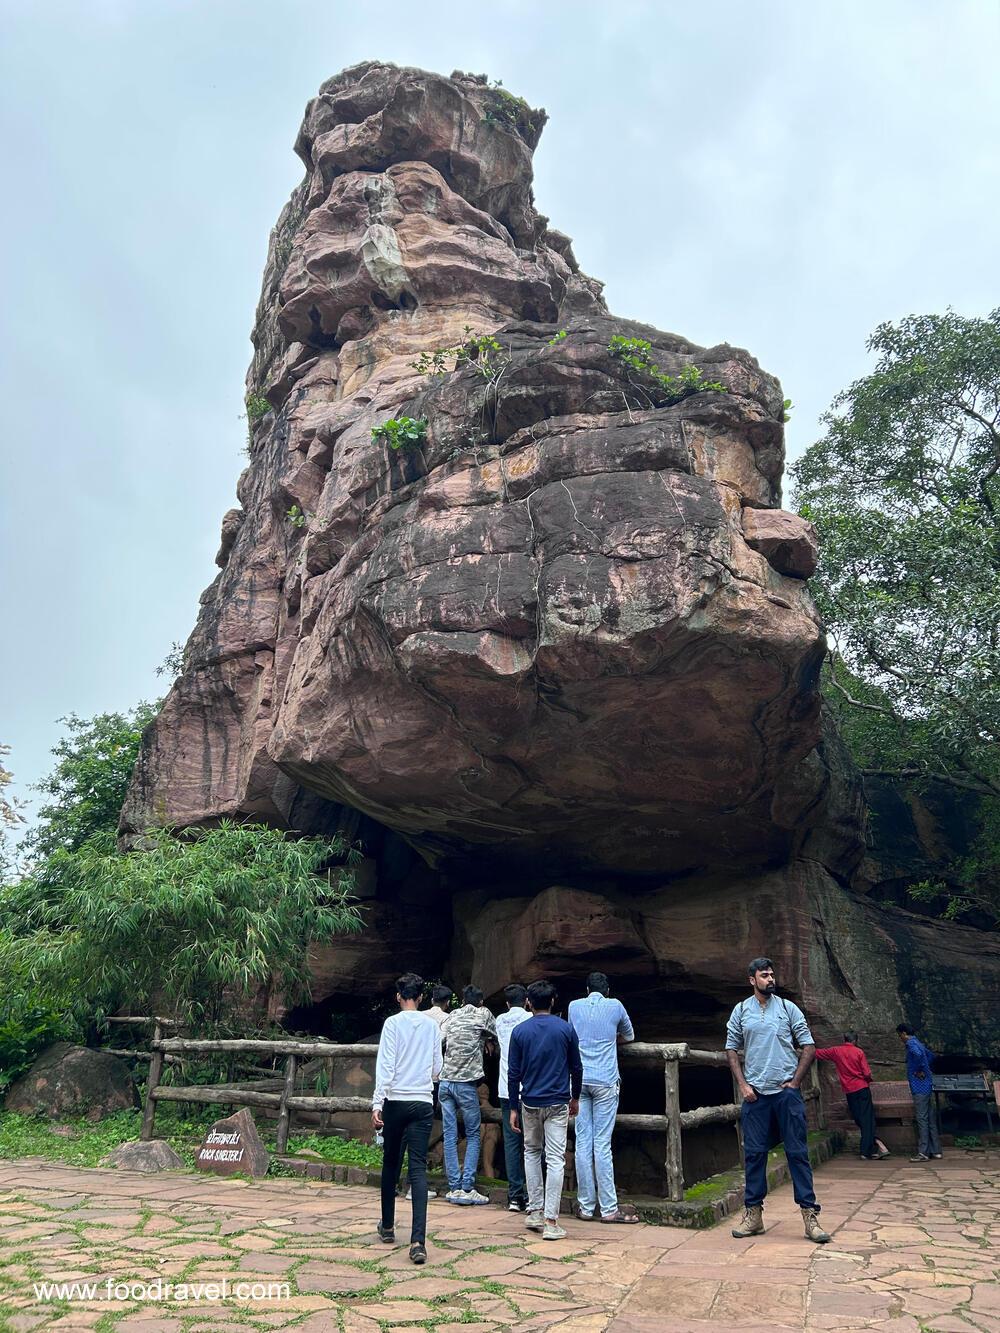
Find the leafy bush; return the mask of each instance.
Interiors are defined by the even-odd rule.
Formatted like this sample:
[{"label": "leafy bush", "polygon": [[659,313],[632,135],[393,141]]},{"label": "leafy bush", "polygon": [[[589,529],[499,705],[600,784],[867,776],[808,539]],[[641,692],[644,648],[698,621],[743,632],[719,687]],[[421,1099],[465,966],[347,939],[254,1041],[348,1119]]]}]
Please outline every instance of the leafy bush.
[{"label": "leafy bush", "polygon": [[44,892],[32,877],[0,890],[0,962],[9,983],[55,997],[71,996],[77,1012],[88,1021],[127,1004],[137,1013],[167,1012],[195,1027],[266,1009],[269,992],[278,988],[290,1004],[308,996],[311,977],[306,956],[311,945],[361,929],[362,917],[351,896],[356,852],[340,838],[296,840],[281,831],[258,825],[235,825],[225,821],[216,828],[193,830],[181,841],[162,829],[144,834],[141,850],[119,854],[112,834],[99,834],[73,853],[60,852],[50,859]]},{"label": "leafy bush", "polygon": [[485,334],[472,337],[471,326],[465,325],[466,341],[451,347],[436,348],[431,352],[424,352],[410,364],[418,373],[440,375],[469,366],[491,383],[495,383],[509,364],[510,360],[509,354],[505,355],[502,345],[493,335]]},{"label": "leafy bush", "polygon": [[385,442],[391,449],[396,450],[420,447],[425,440],[428,423],[426,419],[416,419],[406,416],[390,419],[372,429],[371,436],[374,441]]},{"label": "leafy bush", "polygon": [[660,370],[651,359],[652,348],[648,340],[615,335],[610,340],[608,349],[612,356],[624,366],[641,374],[644,379],[666,396],[667,401],[654,404],[660,406],[672,405],[696,393],[703,392],[727,392],[726,386],[720,382],[705,380],[700,369],[692,365],[686,366],[678,376],[672,376]]},{"label": "leafy bush", "polygon": [[255,423],[273,409],[270,403],[264,396],[257,394],[250,394],[246,400],[246,411],[248,419],[251,423]]},{"label": "leafy bush", "polygon": [[297,529],[301,529],[306,524],[307,518],[306,514],[301,510],[297,504],[292,504],[285,514],[286,519],[291,526]]},{"label": "leafy bush", "polygon": [[12,993],[8,991],[5,995],[0,1015],[0,1090],[5,1089],[27,1071],[41,1051],[56,1041],[76,1038],[78,1034],[72,1023],[49,1003],[43,1002],[37,995]]}]

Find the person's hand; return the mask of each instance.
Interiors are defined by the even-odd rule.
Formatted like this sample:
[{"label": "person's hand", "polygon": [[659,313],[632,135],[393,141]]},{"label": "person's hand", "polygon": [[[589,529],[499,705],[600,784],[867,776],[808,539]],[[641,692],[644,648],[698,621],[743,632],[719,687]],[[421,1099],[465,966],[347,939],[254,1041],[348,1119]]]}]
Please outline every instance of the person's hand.
[{"label": "person's hand", "polygon": [[383,1121],[381,1109],[373,1109],[372,1114],[372,1126],[374,1130],[378,1131],[383,1129]]},{"label": "person's hand", "polygon": [[569,1105],[569,1118],[575,1118],[579,1112],[579,1098],[571,1098]]},{"label": "person's hand", "polygon": [[794,1079],[787,1081],[781,1086],[794,1090],[799,1090],[800,1084]]},{"label": "person's hand", "polygon": [[741,1090],[744,1101],[750,1103],[757,1101],[757,1094],[749,1084],[744,1084]]},{"label": "person's hand", "polygon": [[511,1109],[510,1114],[510,1126],[513,1132],[521,1134],[518,1112],[515,1109]]}]

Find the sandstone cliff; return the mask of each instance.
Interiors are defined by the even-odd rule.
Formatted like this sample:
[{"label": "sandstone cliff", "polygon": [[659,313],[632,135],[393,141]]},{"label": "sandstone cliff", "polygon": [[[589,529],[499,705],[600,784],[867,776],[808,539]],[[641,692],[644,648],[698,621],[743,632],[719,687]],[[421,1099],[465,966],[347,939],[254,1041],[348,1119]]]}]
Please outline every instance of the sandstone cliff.
[{"label": "sandstone cliff", "polygon": [[[745,350],[709,347],[608,315],[597,283],[580,272],[569,240],[534,209],[531,162],[545,116],[482,79],[367,63],[332,78],[308,106],[296,147],[307,171],[273,232],[253,340],[250,461],[223,525],[219,576],[206,592],[181,674],[147,736],[123,817],[123,832],[252,816],[308,832],[344,826],[361,838],[370,859],[370,934],[316,959],[320,998],[374,997],[404,963],[459,981],[471,973],[492,994],[511,976],[548,972],[576,983],[593,965],[615,973],[658,1035],[718,1037],[719,1018],[741,991],[744,954],[769,949],[823,1027],[851,1020],[886,1034],[899,1019],[925,925],[872,908],[849,892],[864,847],[859,790],[832,737],[822,738],[817,676],[825,645],[806,582],[816,556],[810,527],[779,508],[783,460],[782,389]],[[998,1043],[980,1014],[951,1033],[971,1050]],[[411,422],[412,442],[394,450],[389,422]],[[1000,978],[1000,950],[985,948],[975,965]],[[649,344],[630,360],[617,338]],[[965,959],[959,931],[948,947]]]}]

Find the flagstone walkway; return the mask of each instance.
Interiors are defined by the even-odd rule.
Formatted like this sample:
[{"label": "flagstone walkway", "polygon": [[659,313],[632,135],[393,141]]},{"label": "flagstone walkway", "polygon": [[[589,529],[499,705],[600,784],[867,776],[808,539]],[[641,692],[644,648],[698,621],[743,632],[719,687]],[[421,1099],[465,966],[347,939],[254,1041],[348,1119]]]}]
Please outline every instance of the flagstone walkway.
[{"label": "flagstone walkway", "polygon": [[[493,1208],[459,1209],[435,1200],[429,1211],[429,1262],[422,1270],[409,1265],[405,1246],[386,1248],[373,1236],[378,1194],[367,1187],[281,1179],[252,1184],[180,1173],[150,1176],[29,1161],[0,1163],[0,1327],[13,1333],[37,1329],[96,1329],[98,1333],[214,1333],[295,1328],[303,1333],[398,1333],[423,1327],[443,1333],[541,1333],[744,1333],[871,1328],[899,1333],[1000,1333],[1000,1152],[973,1155],[957,1152],[922,1168],[899,1159],[871,1164],[842,1155],[817,1172],[817,1186],[834,1242],[821,1248],[806,1242],[787,1186],[769,1199],[766,1236],[750,1242],[732,1240],[727,1223],[702,1233],[641,1225],[629,1229],[567,1221],[568,1239],[549,1243],[524,1230],[522,1218]],[[33,1288],[39,1283],[97,1283],[92,1299],[42,1299]],[[229,1283],[228,1299],[193,1299],[194,1283]],[[154,1299],[157,1281],[186,1285],[187,1299]]]}]

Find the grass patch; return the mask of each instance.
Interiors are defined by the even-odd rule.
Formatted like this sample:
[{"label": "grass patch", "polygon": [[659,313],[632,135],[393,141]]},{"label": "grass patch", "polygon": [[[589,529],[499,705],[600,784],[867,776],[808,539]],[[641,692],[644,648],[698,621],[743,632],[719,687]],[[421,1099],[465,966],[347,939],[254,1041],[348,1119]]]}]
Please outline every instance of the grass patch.
[{"label": "grass patch", "polygon": [[[375,1145],[354,1139],[343,1139],[337,1136],[308,1135],[304,1136],[295,1135],[289,1144],[289,1150],[292,1155],[304,1149],[316,1154],[325,1162],[341,1165],[351,1165],[377,1170],[381,1169],[383,1157],[382,1149]],[[268,1142],[269,1150],[274,1151],[272,1144]]]}]

